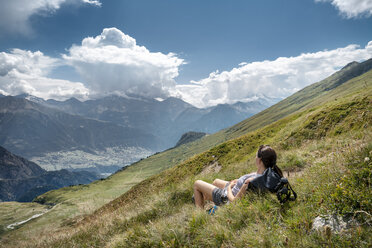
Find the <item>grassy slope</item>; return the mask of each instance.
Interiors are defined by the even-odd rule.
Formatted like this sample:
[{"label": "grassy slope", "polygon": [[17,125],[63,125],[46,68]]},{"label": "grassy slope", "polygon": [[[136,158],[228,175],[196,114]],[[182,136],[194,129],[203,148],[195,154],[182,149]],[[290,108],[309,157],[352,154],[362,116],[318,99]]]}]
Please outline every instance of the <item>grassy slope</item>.
[{"label": "grassy slope", "polygon": [[[43,241],[48,245],[66,246],[87,244],[95,246],[110,245],[126,246],[130,244],[145,245],[171,245],[177,243],[184,245],[205,245],[212,246],[224,244],[237,246],[243,242],[247,242],[252,245],[258,245],[267,242],[279,242],[279,235],[256,237],[254,230],[264,233],[267,226],[278,232],[292,245],[320,245],[325,241],[323,236],[312,235],[301,243],[301,236],[307,234],[312,218],[318,214],[332,209],[332,201],[319,207],[310,206],[303,199],[311,195],[315,181],[320,175],[314,176],[315,171],[321,168],[325,171],[324,181],[335,179],[328,178],[331,168],[327,156],[330,152],[337,151],[342,154],[345,145],[354,142],[360,149],[371,140],[367,138],[371,132],[371,104],[372,72],[369,72],[329,92],[327,104],[315,106],[305,111],[301,111],[265,127],[218,146],[158,175],[153,176],[134,187],[127,193],[116,199],[83,220],[77,219],[63,224],[61,235],[37,238],[33,242]],[[281,166],[289,170],[305,168],[303,177],[307,179],[305,184],[302,179],[296,179],[294,185],[301,190],[298,204],[284,210],[268,196],[263,201],[254,197],[253,203],[245,200],[221,209],[215,219],[208,218],[205,214],[190,207],[191,190],[193,181],[200,178],[210,180],[215,177],[232,179],[247,171],[247,158],[252,161],[257,146],[262,143],[274,144],[280,155]],[[223,166],[219,173],[200,175],[201,171],[216,160]],[[355,232],[351,235],[360,245],[367,241],[365,235],[371,230],[362,228],[357,238]],[[143,161],[119,174],[128,174],[130,179],[136,176],[129,173],[139,165],[145,167],[147,160]],[[265,214],[268,210],[271,217],[280,218],[280,226],[270,221]],[[317,197],[309,200],[316,201],[320,197],[324,197],[322,188],[313,194]],[[349,238],[341,241],[336,236],[334,242],[351,242]],[[236,232],[248,234],[246,237],[236,237]],[[241,128],[235,128],[231,133],[243,132]],[[340,166],[346,160],[340,154]],[[109,184],[111,179],[96,184]],[[77,192],[80,197],[89,197],[81,194],[80,188]],[[249,163],[248,168],[254,169],[253,163]],[[241,210],[243,204],[249,211]],[[217,235],[217,239],[210,237],[213,233]],[[17,233],[13,233],[10,238],[17,237]],[[284,225],[285,234],[280,230]],[[232,222],[226,226],[225,220]],[[301,210],[306,209],[304,217]],[[67,189],[70,195],[72,189]],[[232,234],[233,239],[226,234]],[[253,223],[246,221],[251,219]]]},{"label": "grassy slope", "polygon": [[25,220],[36,214],[40,214],[49,209],[49,207],[44,205],[42,205],[35,203],[29,203],[9,202],[4,202],[0,203],[0,222],[1,224],[0,229],[0,233],[2,233],[6,231],[6,227],[11,224]]},{"label": "grassy slope", "polygon": [[[344,98],[345,92],[350,92],[350,94],[355,94],[366,86],[364,82],[368,81],[368,88],[370,85],[371,71],[352,81],[324,94],[319,94],[319,84],[311,86],[254,117],[249,119],[231,128],[205,138],[199,141],[155,155],[136,164],[121,172],[114,175],[107,180],[97,182],[87,186],[79,186],[62,189],[45,194],[43,197],[45,201],[59,204],[54,210],[37,220],[35,220],[14,232],[10,235],[10,239],[16,237],[21,239],[29,237],[30,228],[34,234],[38,233],[47,227],[51,227],[56,222],[64,221],[62,225],[68,225],[74,222],[68,219],[72,216],[90,213],[99,207],[125,192],[134,185],[148,177],[155,174],[176,164],[229,138],[237,137],[249,131],[258,128],[258,121],[269,123],[286,115],[300,109],[311,106],[315,106],[325,102],[339,98]],[[258,143],[272,143],[266,138],[283,131],[279,131],[284,128],[276,123],[265,135],[261,134],[262,139],[259,139],[251,145],[251,149],[255,149]],[[236,162],[243,161],[250,155],[248,154],[228,153],[237,158]],[[301,95],[313,95],[313,101],[301,101]],[[210,162],[210,159],[199,161],[199,164]],[[234,176],[225,173],[224,176],[232,178]],[[234,174],[243,170],[239,169]],[[182,179],[184,171],[180,176]],[[196,160],[201,159],[196,156]],[[194,174],[197,172],[191,170]],[[172,180],[176,180],[175,176]]]}]

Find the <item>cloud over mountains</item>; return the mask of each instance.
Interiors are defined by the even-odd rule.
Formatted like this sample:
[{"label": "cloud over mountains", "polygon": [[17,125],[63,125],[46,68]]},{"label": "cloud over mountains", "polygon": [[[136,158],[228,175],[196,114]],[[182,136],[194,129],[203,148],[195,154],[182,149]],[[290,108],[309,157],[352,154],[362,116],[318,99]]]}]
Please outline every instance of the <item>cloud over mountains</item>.
[{"label": "cloud over mountains", "polygon": [[27,93],[44,98],[65,99],[73,96],[81,98],[86,98],[88,91],[86,87],[81,83],[71,82],[67,80],[54,79],[48,77],[49,73],[55,68],[64,63],[60,59],[52,58],[45,55],[39,51],[34,52],[17,49],[13,49],[10,53],[0,52],[0,94],[6,94],[15,95],[23,93]]},{"label": "cloud over mountains", "polygon": [[80,45],[74,45],[69,49],[69,53],[62,57],[69,65],[73,66],[84,79],[85,85],[96,93],[102,94],[115,92],[120,93],[132,93],[150,97],[165,97],[169,95],[169,90],[175,87],[175,79],[178,75],[180,66],[184,64],[184,60],[172,53],[166,54],[159,52],[150,52],[146,47],[137,45],[135,39],[115,28],[105,28],[99,36],[85,38]]},{"label": "cloud over mountains", "polygon": [[[154,98],[171,96],[178,97],[198,107],[206,107],[226,103],[233,103],[237,101],[249,101],[261,96],[276,97],[285,97],[310,84],[321,80],[335,72],[352,61],[362,61],[372,57],[372,40],[364,48],[357,45],[350,45],[340,48],[309,53],[304,53],[294,57],[280,57],[274,60],[269,60],[246,63],[242,62],[230,71],[212,72],[209,77],[181,85],[176,83],[180,68],[186,62],[173,53],[150,52],[146,47],[138,45],[135,39],[116,28],[106,28],[97,36],[84,38],[80,45],[73,45],[59,58],[54,58],[44,55],[41,51],[34,52],[17,49],[13,50],[9,53],[4,52],[0,53],[0,93],[13,95],[23,93],[27,93],[47,99],[52,98],[62,100],[73,96],[82,99],[86,99],[95,95],[115,94],[134,94]],[[61,65],[73,67],[81,76],[83,82],[74,82],[52,78],[53,69]]]},{"label": "cloud over mountains", "polygon": [[363,49],[356,45],[349,45],[345,47],[327,51],[328,50],[311,53],[305,53],[295,57],[280,57],[275,60],[269,61],[270,60],[248,63],[242,63],[237,67],[229,71],[213,72],[206,78],[196,81],[192,81],[190,85],[177,85],[174,95],[181,97],[186,101],[200,107],[215,105],[221,103],[232,103],[236,101],[248,101],[256,96],[265,95],[271,97],[285,97],[293,93],[310,84],[314,83],[323,79],[335,72],[347,64],[352,61],[360,61],[368,59],[372,57],[372,40]]}]

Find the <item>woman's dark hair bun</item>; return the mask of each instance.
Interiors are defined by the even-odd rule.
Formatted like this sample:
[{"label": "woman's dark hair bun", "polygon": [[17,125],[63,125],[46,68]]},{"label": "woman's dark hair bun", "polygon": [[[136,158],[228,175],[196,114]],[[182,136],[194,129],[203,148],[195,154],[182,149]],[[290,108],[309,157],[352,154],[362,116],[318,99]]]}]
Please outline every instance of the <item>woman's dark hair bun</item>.
[{"label": "woman's dark hair bun", "polygon": [[266,168],[271,167],[272,167],[275,165],[276,165],[277,156],[275,150],[268,145],[261,145],[258,150],[257,155],[261,159],[264,164]]},{"label": "woman's dark hair bun", "polygon": [[279,167],[276,165],[277,157],[276,153],[274,149],[268,145],[261,145],[258,150],[257,153],[257,157],[261,159],[263,163],[266,168],[273,168],[280,176],[284,176],[283,175]]}]

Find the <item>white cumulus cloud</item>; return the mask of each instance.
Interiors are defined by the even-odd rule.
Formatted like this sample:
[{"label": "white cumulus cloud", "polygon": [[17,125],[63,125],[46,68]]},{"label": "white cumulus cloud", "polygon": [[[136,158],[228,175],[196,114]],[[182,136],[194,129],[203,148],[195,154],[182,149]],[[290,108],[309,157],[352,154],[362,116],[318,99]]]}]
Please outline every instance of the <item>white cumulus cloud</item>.
[{"label": "white cumulus cloud", "polygon": [[98,0],[82,0],[83,3],[85,3],[101,7],[102,5],[102,3]]},{"label": "white cumulus cloud", "polygon": [[208,77],[198,81],[193,81],[187,85],[177,85],[171,95],[178,97],[196,106],[201,107],[211,106],[224,103],[233,103],[237,101],[248,101],[262,95],[275,98],[280,97],[285,97],[308,85],[324,79],[350,62],[366,60],[372,57],[372,40],[363,49],[356,45],[349,45],[345,47],[327,51],[321,51],[313,53],[305,53],[295,57],[280,57],[275,60],[269,61],[270,60],[248,63],[241,63],[238,67],[228,71],[218,72],[220,71],[212,72]]},{"label": "white cumulus cloud", "polygon": [[115,28],[105,28],[99,36],[85,38],[80,45],[73,45],[69,50],[68,54],[62,55],[68,64],[74,67],[84,80],[85,85],[96,94],[119,93],[127,93],[136,94],[149,97],[162,97],[167,96],[170,89],[175,87],[175,82],[174,78],[178,76],[180,66],[184,63],[183,59],[178,58],[177,55],[172,53],[166,54],[159,52],[150,52],[146,47],[137,45],[135,39]]},{"label": "white cumulus cloud", "polygon": [[[115,93],[122,94],[133,94],[160,99],[164,99],[168,96],[178,97],[198,107],[206,107],[219,104],[253,100],[263,96],[275,98],[284,98],[308,85],[322,80],[352,61],[362,61],[372,57],[372,40],[364,47],[352,44],[341,48],[301,54],[293,57],[280,57],[274,60],[269,60],[253,62],[242,62],[235,68],[229,71],[214,71],[206,78],[185,84],[177,84],[175,80],[179,73],[179,67],[186,62],[173,53],[150,52],[146,47],[138,45],[135,39],[115,28],[106,28],[99,36],[86,38],[78,45],[72,45],[68,51],[59,58],[54,58],[44,55],[41,51],[34,52],[17,49],[7,52],[0,52],[0,94],[12,95],[27,93],[46,99],[50,98],[61,100],[74,96],[83,100],[96,95],[102,95]],[[67,64],[76,69],[83,79],[83,83],[50,78],[54,68]]]},{"label": "white cumulus cloud", "polygon": [[44,15],[53,13],[59,9],[62,4],[86,4],[98,6],[102,6],[101,5],[100,1],[96,0],[0,0],[0,34],[6,35],[6,33],[13,33],[30,34],[32,30],[30,25],[29,20],[32,15],[39,14]]},{"label": "white cumulus cloud", "polygon": [[6,95],[14,95],[26,93],[46,99],[52,98],[54,99],[63,100],[73,96],[82,99],[87,98],[89,92],[83,84],[78,82],[71,82],[67,80],[53,79],[48,77],[48,75],[53,69],[61,64],[61,60],[45,56],[41,51],[34,52],[17,49],[13,49],[10,53],[2,52],[0,54],[0,93]]},{"label": "white cumulus cloud", "polygon": [[372,0],[314,0],[317,2],[329,2],[338,9],[341,14],[348,18],[354,18],[361,17],[363,16],[368,17],[372,15]]}]

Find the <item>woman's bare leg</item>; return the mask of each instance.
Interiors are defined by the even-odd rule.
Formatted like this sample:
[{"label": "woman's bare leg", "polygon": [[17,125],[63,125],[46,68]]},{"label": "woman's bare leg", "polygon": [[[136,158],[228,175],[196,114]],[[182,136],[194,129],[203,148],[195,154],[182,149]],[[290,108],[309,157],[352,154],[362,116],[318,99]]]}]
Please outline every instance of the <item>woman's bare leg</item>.
[{"label": "woman's bare leg", "polygon": [[213,185],[215,185],[217,187],[222,189],[225,188],[225,187],[228,182],[228,181],[223,180],[219,179],[215,179],[213,183]]},{"label": "woman's bare leg", "polygon": [[195,205],[203,209],[204,207],[204,201],[207,200],[211,200],[212,202],[212,191],[217,187],[213,185],[205,182],[201,180],[197,180],[194,184],[194,191]]}]

